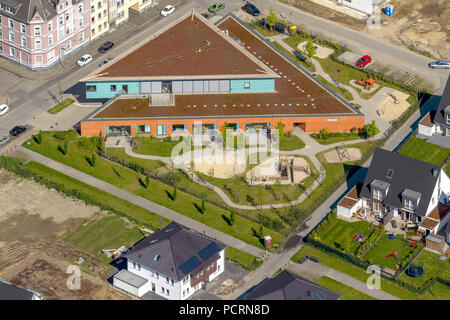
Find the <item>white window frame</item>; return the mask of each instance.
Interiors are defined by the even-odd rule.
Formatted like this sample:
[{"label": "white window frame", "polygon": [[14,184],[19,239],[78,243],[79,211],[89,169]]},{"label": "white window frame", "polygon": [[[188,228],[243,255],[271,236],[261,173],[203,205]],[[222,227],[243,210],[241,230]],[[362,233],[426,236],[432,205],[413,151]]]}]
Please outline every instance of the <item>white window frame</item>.
[{"label": "white window frame", "polygon": [[78,9],[79,14],[82,14],[83,12],[83,5],[81,4],[79,4]]},{"label": "white window frame", "polygon": [[48,33],[52,32],[53,30],[52,22],[49,22],[47,26],[48,28]]},{"label": "white window frame", "polygon": [[14,31],[10,30],[9,35],[9,42],[15,43]]},{"label": "white window frame", "polygon": [[12,29],[14,28],[14,20],[10,18],[8,20],[8,27]]},{"label": "white window frame", "polygon": [[80,43],[84,42],[84,33],[83,32],[79,34],[78,38],[78,42]]},{"label": "white window frame", "polygon": [[15,58],[15,48],[11,47],[10,48],[10,57]]},{"label": "white window frame", "polygon": [[21,39],[21,43],[22,47],[25,47],[25,49],[27,45],[26,41],[26,37],[22,35]]},{"label": "white window frame", "polygon": [[414,202],[414,201],[409,199],[405,199],[404,205],[404,209],[405,208],[412,211],[415,209]]},{"label": "white window frame", "polygon": [[83,26],[83,19],[81,16],[79,19],[79,28],[81,29]]},{"label": "white window frame", "polygon": [[41,35],[41,27],[39,26],[35,26],[34,29],[34,36],[36,36],[40,37]]},{"label": "white window frame", "polygon": [[380,190],[374,189],[373,192],[373,198],[378,200],[382,200],[383,196],[382,191]]},{"label": "white window frame", "polygon": [[53,45],[53,35],[49,35],[48,38],[48,45],[49,47]]},{"label": "white window frame", "polygon": [[21,22],[20,29],[22,34],[25,34],[26,32],[26,25],[22,23]]},{"label": "white window frame", "polygon": [[40,39],[35,39],[35,50],[42,50],[42,43]]}]

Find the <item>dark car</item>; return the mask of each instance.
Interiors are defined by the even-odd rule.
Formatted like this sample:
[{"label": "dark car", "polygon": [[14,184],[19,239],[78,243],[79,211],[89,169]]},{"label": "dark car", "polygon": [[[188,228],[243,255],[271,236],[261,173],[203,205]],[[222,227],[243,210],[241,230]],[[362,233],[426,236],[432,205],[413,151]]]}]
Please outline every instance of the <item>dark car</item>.
[{"label": "dark car", "polygon": [[8,132],[12,136],[17,136],[21,134],[23,132],[27,130],[26,127],[22,126],[16,126]]},{"label": "dark car", "polygon": [[99,47],[98,50],[100,53],[104,53],[105,52],[111,48],[113,47],[114,43],[110,41],[108,41],[106,42]]},{"label": "dark car", "polygon": [[259,16],[260,15],[260,11],[252,4],[247,2],[242,8],[242,10],[250,14],[251,15],[255,16]]},{"label": "dark car", "polygon": [[275,23],[273,26],[273,30],[283,34],[287,33],[286,32],[286,27],[283,25],[279,23]]},{"label": "dark car", "polygon": [[108,58],[106,59],[99,64],[99,67],[103,66],[103,65],[108,63],[108,62],[112,61],[112,58]]},{"label": "dark car", "polygon": [[359,59],[356,63],[356,66],[360,68],[363,68],[369,64],[372,60],[370,56],[369,55],[365,55]]},{"label": "dark car", "polygon": [[201,14],[205,19],[209,19],[209,15],[207,13],[203,13]]}]

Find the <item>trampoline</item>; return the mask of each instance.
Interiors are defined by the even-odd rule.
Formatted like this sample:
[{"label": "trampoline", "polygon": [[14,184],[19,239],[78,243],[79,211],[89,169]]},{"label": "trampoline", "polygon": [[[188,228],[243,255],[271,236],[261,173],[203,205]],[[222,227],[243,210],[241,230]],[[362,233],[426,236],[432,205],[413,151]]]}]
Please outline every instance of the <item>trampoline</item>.
[{"label": "trampoline", "polygon": [[423,275],[424,274],[424,270],[423,263],[421,266],[416,264],[417,265],[413,265],[411,264],[408,268],[407,274],[411,277],[419,277]]}]

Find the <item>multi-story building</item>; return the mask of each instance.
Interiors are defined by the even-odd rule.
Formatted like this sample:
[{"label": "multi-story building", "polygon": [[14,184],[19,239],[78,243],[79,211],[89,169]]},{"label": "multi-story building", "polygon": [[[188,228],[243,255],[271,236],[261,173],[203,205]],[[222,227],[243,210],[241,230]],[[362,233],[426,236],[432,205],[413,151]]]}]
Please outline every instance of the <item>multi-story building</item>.
[{"label": "multi-story building", "polygon": [[112,284],[122,290],[139,297],[143,296],[149,291],[170,300],[184,300],[190,297],[197,291],[205,287],[207,282],[211,281],[224,272],[225,266],[224,258],[226,245],[207,236],[179,224],[172,222],[164,228],[155,232],[132,246],[123,256],[127,261],[127,267],[114,275]]},{"label": "multi-story building", "polygon": [[89,0],[0,0],[0,55],[32,69],[48,68],[67,55],[72,53],[89,42]]},{"label": "multi-story building", "polygon": [[109,31],[108,7],[108,0],[90,0],[90,25],[91,33],[90,35],[92,40]]}]

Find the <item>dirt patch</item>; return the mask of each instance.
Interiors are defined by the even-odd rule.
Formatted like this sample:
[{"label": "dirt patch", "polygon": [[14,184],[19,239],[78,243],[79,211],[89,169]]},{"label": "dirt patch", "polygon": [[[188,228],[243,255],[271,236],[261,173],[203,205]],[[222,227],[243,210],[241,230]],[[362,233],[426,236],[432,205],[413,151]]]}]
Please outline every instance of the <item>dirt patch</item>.
[{"label": "dirt patch", "polygon": [[227,296],[236,290],[239,286],[239,284],[235,282],[235,281],[231,279],[228,279],[222,282],[222,283],[213,293],[217,296],[221,298],[223,298]]},{"label": "dirt patch", "polygon": [[69,264],[56,260],[43,254],[37,254],[16,265],[11,272],[3,275],[3,278],[17,286],[34,290],[44,294],[44,299],[55,300],[107,300],[130,299],[129,297],[114,290],[105,282],[81,272],[80,288],[76,290],[69,289],[67,285],[67,280],[72,274],[67,273],[67,268]]},{"label": "dirt patch", "polygon": [[361,153],[360,149],[356,148],[346,148],[346,152],[342,147],[340,150],[334,150],[327,152],[324,156],[328,163],[337,163],[360,160],[362,156]]},{"label": "dirt patch", "polygon": [[98,208],[90,206],[86,206],[83,202],[66,197],[55,191],[53,191],[33,181],[21,178],[14,174],[0,169],[0,247],[15,242],[35,238],[48,240],[53,239],[81,223],[96,212]]},{"label": "dirt patch", "polygon": [[218,178],[230,178],[236,175],[240,174],[244,171],[246,167],[245,163],[240,163],[245,161],[245,159],[239,159],[237,152],[233,151],[224,151],[223,153],[219,152],[219,153],[212,152],[211,154],[204,154],[199,158],[194,158],[195,170],[204,174]]}]

